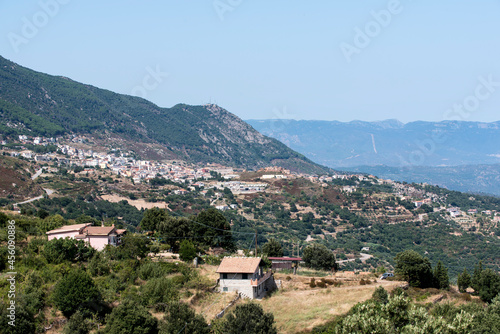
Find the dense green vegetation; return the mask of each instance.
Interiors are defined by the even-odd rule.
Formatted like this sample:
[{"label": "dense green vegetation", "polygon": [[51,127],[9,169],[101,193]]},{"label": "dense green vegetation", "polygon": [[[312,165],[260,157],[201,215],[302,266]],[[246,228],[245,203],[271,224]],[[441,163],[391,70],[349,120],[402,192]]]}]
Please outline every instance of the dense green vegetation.
[{"label": "dense green vegetation", "polygon": [[500,333],[500,296],[493,300],[491,304],[485,307],[478,303],[469,303],[456,306],[450,304],[422,305],[414,302],[400,289],[392,296],[388,298],[380,297],[383,293],[376,291],[372,299],[357,305],[350,310],[347,315],[339,317],[326,325],[318,327],[312,331],[316,334],[366,333],[381,334],[412,333],[447,334],[489,333]]},{"label": "dense green vegetation", "polygon": [[[116,223],[133,231],[139,226],[142,230],[155,230],[160,241],[178,251],[182,239],[190,239],[194,245],[220,246],[225,243],[222,236],[228,235],[223,224],[217,227],[222,230],[208,235],[211,245],[204,238],[203,225],[191,226],[193,218],[210,207],[210,203],[220,195],[229,204],[236,204],[238,208],[221,212],[226,221],[231,223],[232,239],[239,249],[251,249],[255,246],[254,236],[257,229],[257,244],[262,248],[272,237],[279,242],[283,255],[289,255],[300,246],[300,255],[304,252],[306,239],[312,237],[316,243],[322,244],[333,250],[339,259],[345,259],[346,253],[358,256],[363,247],[368,247],[373,258],[342,263],[341,270],[372,270],[382,266],[388,269],[393,265],[396,254],[404,250],[411,249],[426,255],[434,267],[440,261],[449,270],[448,274],[453,282],[466,267],[470,272],[480,259],[488,269],[500,268],[499,238],[500,227],[491,222],[493,217],[483,215],[478,219],[485,227],[465,231],[442,212],[430,212],[438,206],[460,205],[462,209],[475,208],[479,211],[498,208],[498,199],[486,196],[472,196],[435,187],[425,187],[415,184],[410,185],[415,189],[434,193],[442,198],[442,202],[416,208],[410,200],[403,200],[394,194],[394,189],[386,184],[380,184],[371,178],[360,182],[355,178],[334,180],[325,187],[320,187],[304,179],[274,182],[274,186],[282,190],[278,193],[263,193],[258,196],[236,196],[228,189],[217,190],[211,189],[203,196],[198,189],[183,195],[178,195],[158,185],[143,193],[128,193],[135,198],[141,197],[148,201],[165,201],[172,211],[168,214],[163,210],[158,210],[162,224],[155,223],[146,227],[144,218],[155,210],[140,211],[125,201],[113,203],[97,199],[104,188],[120,186],[119,180],[104,175],[91,178],[82,173],[65,175],[62,169],[53,181],[39,180],[44,187],[54,188],[63,193],[68,189],[68,196],[46,198],[21,207],[22,213],[35,214],[40,217],[57,214],[66,219],[79,219],[83,214],[99,220],[104,218],[106,224]],[[401,223],[389,224],[391,218],[399,214],[406,215]],[[337,189],[346,185],[357,187],[355,192],[345,193]],[[417,215],[426,213],[425,219],[419,220]],[[44,219],[46,226],[54,223]],[[76,195],[70,197],[70,190]],[[266,254],[270,250],[262,249]]]},{"label": "dense green vegetation", "polygon": [[347,252],[355,252],[365,245],[370,246],[371,254],[380,259],[385,259],[391,263],[396,254],[407,249],[411,249],[428,256],[432,263],[436,264],[439,260],[449,269],[451,277],[456,277],[465,267],[471,270],[478,261],[482,260],[489,266],[496,268],[500,265],[498,261],[500,254],[498,238],[472,233],[466,233],[459,235],[451,234],[456,230],[445,222],[438,220],[438,223],[430,224],[422,224],[418,222],[413,222],[393,225],[377,224],[372,225],[371,229],[363,230],[348,230],[337,235],[337,239],[328,239],[329,248],[336,249],[342,248]]},{"label": "dense green vegetation", "polygon": [[[236,309],[209,329],[205,320],[180,301],[184,295],[205,294],[214,283],[200,276],[190,265],[152,260],[146,254],[169,248],[180,251],[183,260],[190,261],[197,252],[203,252],[212,247],[222,247],[232,252],[237,246],[245,249],[253,247],[254,228],[258,227],[259,241],[265,254],[280,255],[288,251],[285,236],[295,233],[268,225],[270,218],[287,211],[282,218],[277,218],[273,224],[283,224],[292,220],[309,235],[317,228],[344,226],[348,228],[332,237],[318,238],[300,251],[307,266],[316,269],[336,268],[334,249],[339,257],[346,252],[358,253],[363,246],[370,246],[370,251],[377,259],[370,259],[363,263],[352,262],[347,265],[376,268],[384,260],[395,265],[396,273],[406,279],[413,286],[447,289],[450,277],[462,272],[459,285],[464,292],[470,286],[476,295],[491,305],[485,308],[463,306],[440,310],[437,306],[427,309],[402,296],[389,297],[379,289],[373,300],[357,306],[346,315],[317,330],[321,333],[338,333],[362,331],[372,328],[389,333],[410,333],[417,328],[428,328],[428,332],[463,333],[473,329],[480,333],[483,323],[490,324],[495,321],[496,296],[500,291],[500,276],[490,269],[498,265],[491,255],[498,251],[498,241],[493,237],[470,232],[455,236],[456,227],[437,214],[430,214],[427,220],[395,224],[373,223],[369,215],[347,209],[343,204],[355,202],[370,208],[378,204],[369,199],[370,190],[361,188],[351,195],[336,193],[317,193],[312,189],[295,192],[292,184],[287,183],[289,193],[251,198],[239,203],[245,208],[262,211],[261,219],[253,220],[244,217],[235,210],[221,212],[212,208],[185,217],[157,208],[141,212],[138,227],[144,231],[151,231],[151,235],[130,234],[123,238],[123,245],[98,252],[75,240],[53,240],[49,242],[39,235],[70,222],[62,216],[68,213],[67,207],[79,200],[53,199],[61,204],[61,211],[54,211],[45,198],[30,214],[16,217],[19,325],[24,332],[33,332],[50,324],[54,318],[39,310],[58,309],[69,319],[63,331],[86,333],[99,324],[107,324],[102,333],[174,333],[187,328],[194,333],[226,333],[235,330],[246,332],[275,332],[272,315],[257,309]],[[5,228],[9,217],[3,214],[0,218],[0,243],[8,240]],[[81,215],[74,222],[99,222],[91,216]],[[313,214],[299,213],[298,209],[308,205],[314,208]],[[8,254],[0,253],[1,265],[4,270]],[[287,203],[296,203],[296,219],[292,219],[292,206]],[[463,272],[465,267],[474,274],[467,280]],[[0,292],[5,296],[9,284],[0,285]],[[388,192],[383,203],[396,201]],[[5,315],[7,305],[3,299],[0,312]],[[160,321],[152,316],[152,312],[162,312]],[[247,318],[252,311],[258,317]],[[117,203],[127,209],[128,203]],[[412,212],[421,212],[408,205]],[[223,191],[228,199],[233,195]],[[82,203],[95,204],[95,200]],[[192,201],[192,193],[186,200]],[[82,285],[87,293],[82,293]]]},{"label": "dense green vegetation", "polygon": [[[230,252],[235,250],[236,248],[231,232],[231,227],[229,223],[222,213],[214,208],[210,208],[201,212],[197,215],[189,218],[181,217],[177,218],[170,216],[168,211],[156,208],[145,211],[144,217],[141,222],[141,228],[156,232],[155,235],[161,240],[170,244],[175,251],[179,250],[183,242],[190,238],[198,247],[221,247]],[[184,244],[186,253],[191,253],[187,248],[191,248],[185,243]]]},{"label": "dense green vegetation", "polygon": [[[103,252],[98,252],[74,239],[59,239],[46,241],[46,237],[36,237],[46,226],[41,218],[20,216],[15,218],[16,228],[16,302],[16,327],[7,325],[7,293],[10,283],[2,279],[0,286],[0,312],[2,316],[0,327],[2,333],[34,333],[49,325],[54,318],[44,311],[48,309],[60,310],[70,320],[66,326],[65,332],[88,333],[89,328],[96,329],[98,323],[108,325],[103,333],[141,333],[141,328],[145,334],[157,331],[161,333],[169,333],[174,329],[178,332],[186,322],[174,322],[176,306],[182,292],[189,289],[203,294],[214,283],[199,276],[193,268],[183,263],[154,262],[146,256],[152,246],[151,240],[143,236],[131,234],[123,238],[121,247],[108,246]],[[2,245],[6,240],[6,220],[11,219],[2,214],[0,223],[0,232]],[[150,314],[151,310],[158,312],[165,312],[167,320],[156,321]],[[7,257],[2,257],[2,265],[4,269]],[[112,307],[113,303],[119,303],[119,307]],[[44,219],[53,219],[53,215]]]},{"label": "dense green vegetation", "polygon": [[[99,220],[105,217],[112,218],[133,229],[138,226],[144,213],[132,206],[126,201],[122,201],[117,203],[102,200],[92,201],[85,200],[85,198],[55,197],[53,198],[44,198],[33,203],[37,211],[43,210],[52,215],[60,215],[66,219],[76,219],[83,215],[89,216]],[[23,207],[23,213],[34,214],[34,210]]]}]

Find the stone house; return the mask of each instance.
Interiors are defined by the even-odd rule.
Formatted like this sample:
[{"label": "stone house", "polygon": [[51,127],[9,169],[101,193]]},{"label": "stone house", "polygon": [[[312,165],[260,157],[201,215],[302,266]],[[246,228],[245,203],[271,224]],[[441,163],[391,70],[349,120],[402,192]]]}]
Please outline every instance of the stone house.
[{"label": "stone house", "polygon": [[264,263],[260,257],[224,257],[216,272],[220,275],[218,280],[220,292],[238,292],[243,296],[251,299],[264,297],[268,293],[276,288],[276,283],[273,274],[271,270],[264,272]]}]

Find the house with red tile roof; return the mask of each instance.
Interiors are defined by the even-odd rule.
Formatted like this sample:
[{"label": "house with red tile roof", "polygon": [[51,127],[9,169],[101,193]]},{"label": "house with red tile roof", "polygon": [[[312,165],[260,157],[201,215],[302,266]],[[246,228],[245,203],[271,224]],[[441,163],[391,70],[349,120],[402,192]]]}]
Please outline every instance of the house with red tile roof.
[{"label": "house with red tile roof", "polygon": [[276,285],[272,271],[264,272],[264,263],[260,257],[224,257],[216,272],[220,275],[218,280],[220,292],[236,292],[243,296],[251,299],[264,297],[269,292],[275,289]]},{"label": "house with red tile roof", "polygon": [[120,244],[121,238],[127,231],[123,229],[116,229],[114,225],[110,226],[91,226],[91,223],[84,224],[66,225],[60,228],[46,232],[49,241],[58,238],[66,238],[66,237],[79,240],[84,240],[89,245],[99,251],[104,249],[106,245],[110,244],[111,245],[116,246]]},{"label": "house with red tile roof", "polygon": [[74,238],[74,237],[82,232],[85,227],[93,225],[90,223],[86,223],[84,224],[65,225],[57,229],[52,230],[47,232],[46,233],[48,237],[48,241],[51,241],[53,239],[65,238],[67,237]]}]

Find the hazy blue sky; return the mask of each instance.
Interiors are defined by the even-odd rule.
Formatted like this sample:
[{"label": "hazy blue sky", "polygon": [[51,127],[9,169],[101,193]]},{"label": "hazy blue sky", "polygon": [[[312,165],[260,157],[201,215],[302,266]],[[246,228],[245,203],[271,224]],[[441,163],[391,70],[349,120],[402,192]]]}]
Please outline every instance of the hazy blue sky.
[{"label": "hazy blue sky", "polygon": [[[500,121],[500,0],[380,1],[298,1],[228,0],[188,1],[151,0],[145,1],[109,0],[60,0],[24,1],[4,0],[0,2],[0,55],[27,67],[46,73],[66,76],[78,81],[126,94],[139,94],[161,106],[168,107],[177,103],[202,104],[213,101],[244,119],[284,118],[337,120],[376,120],[396,118],[402,121],[458,119],[474,121]],[[463,109],[452,110],[454,104],[463,104]],[[148,74],[155,71],[163,72],[155,77]]]}]

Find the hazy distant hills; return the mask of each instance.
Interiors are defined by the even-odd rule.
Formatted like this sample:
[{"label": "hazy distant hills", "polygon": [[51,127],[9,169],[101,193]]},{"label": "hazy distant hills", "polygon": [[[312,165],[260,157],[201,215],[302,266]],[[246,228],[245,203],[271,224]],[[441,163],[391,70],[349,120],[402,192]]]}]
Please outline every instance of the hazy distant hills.
[{"label": "hazy distant hills", "polygon": [[461,191],[481,192],[500,195],[500,122],[488,123],[449,121],[437,122],[415,122],[404,124],[394,120],[375,122],[367,122],[355,121],[346,123],[334,121],[257,120],[246,121],[263,134],[280,140],[291,148],[300,152],[315,162],[334,168],[373,174],[388,179],[411,182],[426,182]]},{"label": "hazy distant hills", "polygon": [[[119,94],[76,82],[68,78],[48,75],[25,68],[0,57],[0,134],[7,136],[22,134],[49,136],[54,136],[72,133],[98,134],[102,138],[118,136],[128,143],[149,143],[161,145],[161,151],[165,158],[176,158],[194,162],[217,162],[225,165],[249,168],[258,168],[263,166],[276,165],[304,172],[323,172],[328,169],[314,163],[276,140],[263,135],[233,114],[215,105],[194,106],[179,104],[171,108],[162,108],[142,98]],[[138,151],[139,156],[144,156],[144,152]]]},{"label": "hazy distant hills", "polygon": [[489,194],[500,196],[500,164],[493,164],[491,165],[466,165],[450,167],[429,167],[425,166],[403,167],[373,166],[364,166],[344,168],[343,169],[355,172],[369,173],[387,179],[418,183],[423,182],[436,185],[450,189],[465,192]]},{"label": "hazy distant hills", "polygon": [[404,166],[452,166],[472,164],[487,164],[500,163],[500,122],[486,123],[450,121],[436,122],[414,122],[406,124],[401,123],[396,120],[390,120],[378,122],[369,122],[355,121],[346,123],[334,121],[259,120],[258,120],[247,120],[249,124],[262,133],[277,139],[318,163],[331,167],[348,167],[366,165],[372,166],[383,165],[399,167]]}]

